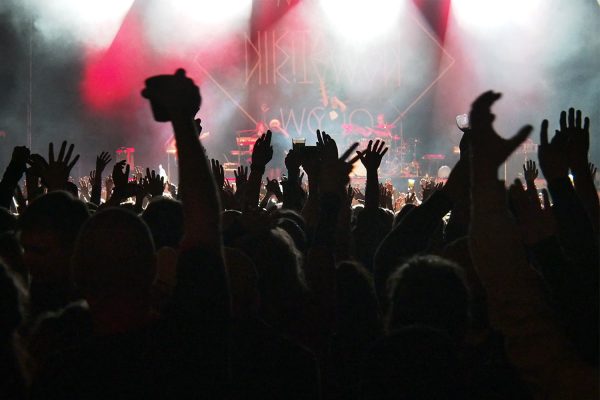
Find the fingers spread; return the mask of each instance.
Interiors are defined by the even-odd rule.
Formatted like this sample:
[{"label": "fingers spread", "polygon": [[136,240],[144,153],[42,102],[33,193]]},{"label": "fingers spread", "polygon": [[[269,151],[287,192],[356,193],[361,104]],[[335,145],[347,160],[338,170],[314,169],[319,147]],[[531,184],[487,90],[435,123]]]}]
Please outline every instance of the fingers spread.
[{"label": "fingers spread", "polygon": [[80,155],[76,155],[72,162],[69,165],[68,163],[68,168],[69,170],[72,169],[75,164],[76,164],[80,157]]},{"label": "fingers spread", "polygon": [[50,142],[49,145],[49,157],[48,162],[53,163],[55,159],[54,156],[54,147],[52,142]]},{"label": "fingers spread", "polygon": [[68,163],[72,155],[72,153],[74,148],[74,144],[71,144],[64,159],[64,162],[67,163]]}]

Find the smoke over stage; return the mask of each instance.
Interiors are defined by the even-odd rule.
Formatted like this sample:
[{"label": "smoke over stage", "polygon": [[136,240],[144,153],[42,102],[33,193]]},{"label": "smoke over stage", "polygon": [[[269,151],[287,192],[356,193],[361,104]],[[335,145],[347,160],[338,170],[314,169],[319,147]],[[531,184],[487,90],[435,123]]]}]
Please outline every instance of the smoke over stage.
[{"label": "smoke over stage", "polygon": [[[168,125],[154,125],[139,94],[143,77],[182,67],[199,83],[204,101],[201,115],[205,145],[211,156],[229,164],[229,170],[249,162],[253,140],[270,128],[275,149],[272,177],[282,170],[285,154],[295,140],[304,139],[307,146],[315,144],[317,129],[324,130],[344,146],[356,141],[364,148],[370,140],[383,140],[391,147],[381,168],[382,177],[401,184],[425,176],[440,176],[457,161],[460,132],[455,118],[466,112],[474,95],[494,86],[514,98],[502,111],[511,119],[498,121],[504,133],[517,130],[516,121],[529,120],[543,112],[563,110],[554,93],[569,93],[571,104],[590,111],[592,119],[598,118],[598,67],[597,51],[600,47],[594,16],[600,10],[595,2],[488,1],[486,8],[471,0],[351,1],[329,0],[270,0],[174,1],[143,0],[78,2],[74,0],[21,2],[10,0],[0,8],[3,25],[3,52],[14,62],[0,66],[0,79],[6,83],[0,111],[0,139],[5,150],[17,144],[29,144],[33,151],[41,151],[48,141],[66,138],[76,143],[83,155],[93,154],[100,148],[124,158],[122,148],[133,149],[137,165],[161,166],[176,179],[172,134]],[[508,180],[518,176],[521,164],[535,154],[537,137],[509,160],[505,169]],[[83,176],[93,166],[82,163],[75,172]],[[358,166],[353,173],[358,182],[365,174]],[[592,159],[600,156],[598,147],[591,148]],[[552,28],[560,24],[561,34]],[[9,150],[2,151],[5,161]]]}]

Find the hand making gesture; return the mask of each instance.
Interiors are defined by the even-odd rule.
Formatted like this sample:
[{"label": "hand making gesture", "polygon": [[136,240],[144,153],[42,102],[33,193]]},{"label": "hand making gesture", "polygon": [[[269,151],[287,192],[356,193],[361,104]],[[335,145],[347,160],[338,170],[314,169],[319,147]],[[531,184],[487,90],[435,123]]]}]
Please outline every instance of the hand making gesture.
[{"label": "hand making gesture", "polygon": [[378,169],[381,163],[383,157],[386,153],[390,147],[384,147],[386,143],[377,139],[374,143],[371,139],[368,144],[366,149],[362,151],[356,151],[362,163],[367,171],[373,171]]},{"label": "hand making gesture", "polygon": [[67,142],[63,141],[57,158],[55,159],[53,142],[49,144],[49,154],[47,162],[40,154],[34,154],[30,156],[30,163],[37,173],[42,179],[43,184],[47,187],[49,191],[65,189],[69,178],[70,172],[81,156],[77,155],[71,160],[74,144],[71,144],[65,154]]}]

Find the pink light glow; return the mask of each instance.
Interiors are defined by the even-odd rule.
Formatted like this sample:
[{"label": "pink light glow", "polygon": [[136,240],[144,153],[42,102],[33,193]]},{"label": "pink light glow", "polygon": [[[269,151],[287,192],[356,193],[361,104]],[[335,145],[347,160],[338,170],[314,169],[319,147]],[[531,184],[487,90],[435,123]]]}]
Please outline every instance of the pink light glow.
[{"label": "pink light glow", "polygon": [[134,10],[131,10],[109,48],[103,52],[89,54],[84,71],[84,77],[82,85],[83,97],[87,104],[96,111],[107,112],[125,105],[128,99],[137,94],[141,85],[140,76],[145,76],[144,72],[146,61],[146,46],[139,22]]}]

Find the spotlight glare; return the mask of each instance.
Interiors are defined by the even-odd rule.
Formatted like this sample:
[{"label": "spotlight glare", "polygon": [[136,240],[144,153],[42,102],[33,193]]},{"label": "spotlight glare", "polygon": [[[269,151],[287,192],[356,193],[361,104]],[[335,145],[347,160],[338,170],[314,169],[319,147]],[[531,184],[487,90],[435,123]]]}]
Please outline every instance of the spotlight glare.
[{"label": "spotlight glare", "polygon": [[375,38],[390,29],[397,20],[405,1],[397,0],[321,0],[320,5],[329,21],[336,32],[349,40],[356,41],[367,41]]},{"label": "spotlight glare", "polygon": [[531,20],[540,9],[540,0],[453,0],[451,4],[452,11],[461,26],[486,29],[499,27],[506,24],[517,23],[521,24]]},{"label": "spotlight glare", "polygon": [[[170,54],[187,51],[191,49],[197,49],[199,41],[217,43],[232,32],[246,31],[252,8],[252,0],[188,0],[166,1],[152,1],[146,11],[146,19],[145,30],[151,44],[155,49],[163,54]],[[177,43],[176,47],[172,47],[172,43]]]},{"label": "spotlight glare", "polygon": [[190,18],[212,26],[233,21],[243,15],[247,15],[253,0],[180,0],[175,2],[169,3],[169,7],[172,7],[174,13],[182,17]]},{"label": "spotlight glare", "polygon": [[72,37],[87,44],[102,46],[110,44],[117,32],[126,14],[131,7],[134,0],[92,0],[88,1],[76,0],[54,0],[50,1],[40,0],[32,0],[30,6],[36,14],[36,27],[48,38],[57,38],[67,33]]}]

